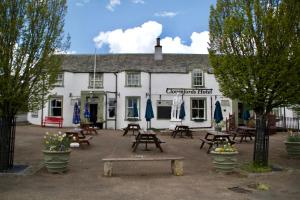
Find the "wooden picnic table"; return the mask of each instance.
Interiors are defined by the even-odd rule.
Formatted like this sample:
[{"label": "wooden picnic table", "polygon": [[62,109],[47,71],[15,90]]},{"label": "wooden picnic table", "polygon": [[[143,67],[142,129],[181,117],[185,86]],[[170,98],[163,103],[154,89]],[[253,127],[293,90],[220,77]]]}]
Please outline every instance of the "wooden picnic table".
[{"label": "wooden picnic table", "polygon": [[253,136],[254,138],[255,136],[256,128],[249,127],[245,126],[238,126],[237,131],[236,129],[236,133],[233,137],[233,139],[234,141],[236,136],[241,137],[240,142],[244,141],[242,140],[247,141],[246,138],[249,137],[251,141]]},{"label": "wooden picnic table", "polygon": [[122,129],[124,130],[123,136],[124,136],[130,131],[132,131],[133,132],[133,136],[135,131],[137,131],[137,133],[140,129],[140,128],[139,124],[131,123],[129,123],[126,128]]},{"label": "wooden picnic table", "polygon": [[175,129],[172,132],[171,137],[172,135],[174,139],[179,132],[181,138],[182,136],[183,138],[183,134],[184,134],[189,137],[193,138],[192,132],[189,127],[190,126],[182,125],[176,125]]},{"label": "wooden picnic table", "polygon": [[163,151],[163,150],[160,144],[164,142],[158,138],[155,132],[151,130],[145,131],[140,129],[138,135],[134,138],[132,146],[133,150],[134,153],[139,145],[139,144],[144,143],[145,145],[145,150],[148,150],[147,145],[150,143],[154,143],[156,146],[156,148],[159,148],[162,153]]},{"label": "wooden picnic table", "polygon": [[205,143],[209,145],[207,152],[208,154],[210,151],[210,150],[214,144],[218,146],[220,144],[224,144],[222,143],[227,142],[231,144],[231,145],[235,143],[235,142],[230,139],[230,134],[224,133],[225,132],[213,131],[207,131],[205,137],[200,139],[202,142],[200,149],[202,149]]},{"label": "wooden picnic table", "polygon": [[68,130],[65,132],[67,136],[68,137],[70,138],[72,142],[80,143],[79,144],[79,145],[84,144],[84,143],[88,145],[90,145],[89,140],[92,139],[92,136],[87,136],[83,133],[83,129],[79,129],[77,127],[76,129],[72,129]]}]

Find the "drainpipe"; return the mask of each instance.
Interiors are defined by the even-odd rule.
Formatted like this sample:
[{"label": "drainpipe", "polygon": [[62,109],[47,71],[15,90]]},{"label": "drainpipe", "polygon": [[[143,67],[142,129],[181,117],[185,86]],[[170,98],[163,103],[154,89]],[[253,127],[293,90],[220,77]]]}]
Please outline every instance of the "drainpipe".
[{"label": "drainpipe", "polygon": [[108,101],[107,94],[106,92],[105,95],[105,129],[107,129],[107,112],[108,104],[107,99]]},{"label": "drainpipe", "polygon": [[[151,101],[151,88],[152,90],[151,85],[151,77],[152,79],[151,75],[152,75],[150,71],[149,74],[149,97]],[[149,128],[151,128],[151,119],[149,122]]]},{"label": "drainpipe", "polygon": [[117,114],[118,112],[117,113],[118,101],[118,84],[117,86],[118,82],[118,78],[117,73],[114,73],[115,77],[115,131],[117,128]]}]

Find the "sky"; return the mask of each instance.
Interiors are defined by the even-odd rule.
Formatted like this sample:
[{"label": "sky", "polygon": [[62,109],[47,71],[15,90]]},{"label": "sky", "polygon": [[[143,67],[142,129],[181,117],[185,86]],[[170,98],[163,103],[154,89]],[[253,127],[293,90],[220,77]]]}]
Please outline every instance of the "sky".
[{"label": "sky", "polygon": [[163,53],[186,53],[207,54],[208,41],[209,37],[208,27],[210,6],[216,4],[216,0],[68,0],[68,11],[65,20],[65,33],[71,35],[71,46],[67,53],[80,54],[92,54],[96,51],[99,54],[118,53],[153,53],[157,37],[161,37],[161,42]]}]

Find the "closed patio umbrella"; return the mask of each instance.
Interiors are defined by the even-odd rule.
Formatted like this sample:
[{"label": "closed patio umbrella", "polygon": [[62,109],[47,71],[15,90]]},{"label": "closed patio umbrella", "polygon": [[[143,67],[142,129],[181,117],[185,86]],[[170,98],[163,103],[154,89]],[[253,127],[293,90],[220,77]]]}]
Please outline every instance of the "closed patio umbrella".
[{"label": "closed patio umbrella", "polygon": [[72,122],[74,123],[72,124],[79,124],[80,122],[80,111],[77,101],[74,106],[73,118]]},{"label": "closed patio umbrella", "polygon": [[179,118],[179,119],[183,120],[184,119],[186,114],[185,113],[185,109],[184,102],[182,102],[180,107]]},{"label": "closed patio umbrella", "polygon": [[247,121],[250,119],[250,114],[249,110],[245,110],[243,113],[243,119]]},{"label": "closed patio umbrella", "polygon": [[223,119],[223,118],[220,102],[218,101],[216,101],[215,106],[214,115],[214,119],[216,123],[220,123]]},{"label": "closed patio umbrella", "polygon": [[[148,122],[150,122],[153,117],[154,119],[154,115],[152,105],[151,99],[148,99],[146,105],[145,117],[147,122],[147,128],[148,126]],[[150,126],[152,125],[150,123],[149,128],[151,128]]]},{"label": "closed patio umbrella", "polygon": [[90,113],[88,109],[88,103],[87,102],[85,103],[84,116],[87,120],[88,119],[90,118]]}]

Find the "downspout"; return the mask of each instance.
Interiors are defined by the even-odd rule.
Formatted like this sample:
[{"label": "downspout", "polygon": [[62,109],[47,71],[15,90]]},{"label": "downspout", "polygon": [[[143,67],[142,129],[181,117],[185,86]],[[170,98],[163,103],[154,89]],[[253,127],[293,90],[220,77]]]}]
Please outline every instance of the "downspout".
[{"label": "downspout", "polygon": [[105,93],[105,129],[107,129],[107,111],[108,105],[107,98],[108,100],[107,96],[107,93]]},{"label": "downspout", "polygon": [[117,128],[117,114],[118,112],[117,113],[118,101],[118,87],[117,82],[118,84],[118,78],[117,73],[114,73],[115,77],[115,131]]},{"label": "downspout", "polygon": [[[152,90],[151,85],[151,80],[152,76],[150,75],[152,75],[150,71],[149,74],[149,98],[151,101],[151,88]],[[149,128],[151,128],[151,119],[149,122]]]}]

